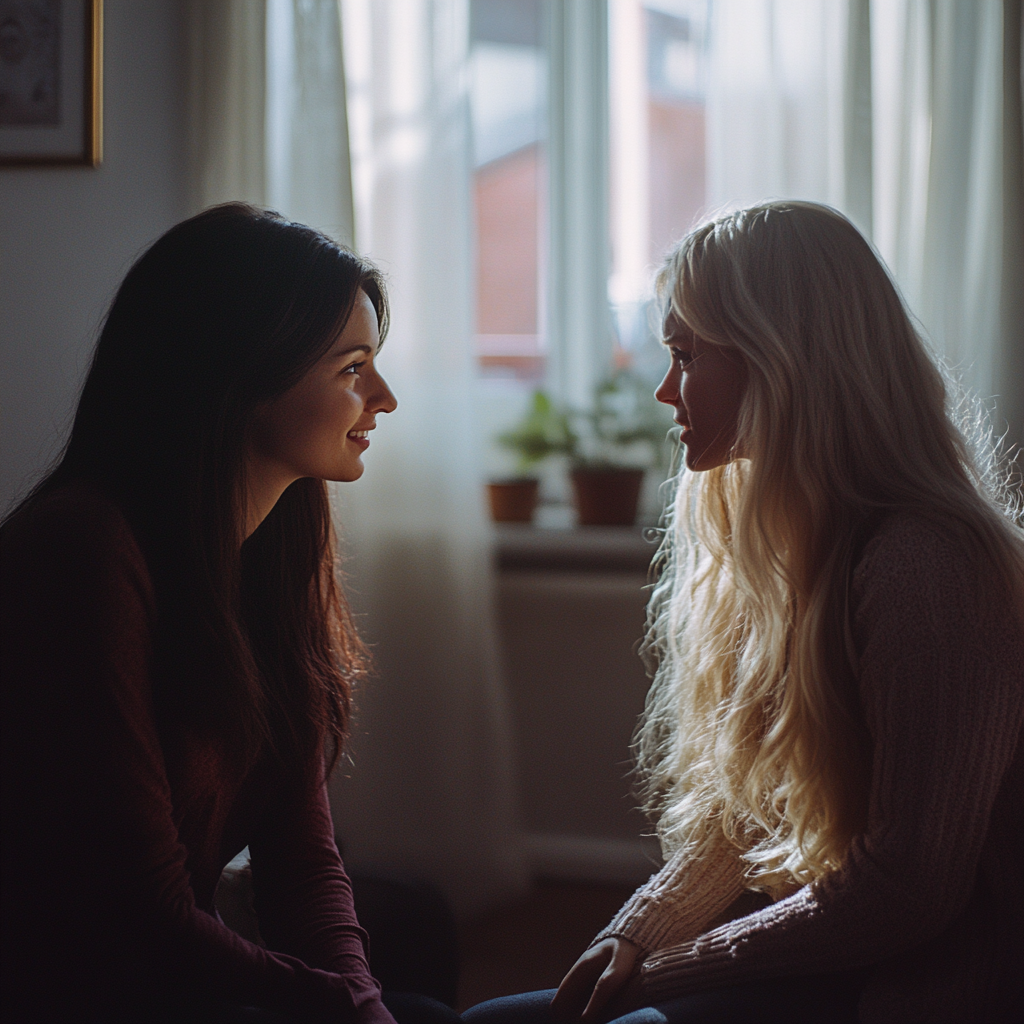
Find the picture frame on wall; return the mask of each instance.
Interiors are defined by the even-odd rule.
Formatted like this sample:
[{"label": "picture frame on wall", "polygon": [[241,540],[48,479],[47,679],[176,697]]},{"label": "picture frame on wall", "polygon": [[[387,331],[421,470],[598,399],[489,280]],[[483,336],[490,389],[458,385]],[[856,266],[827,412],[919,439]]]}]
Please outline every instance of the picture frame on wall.
[{"label": "picture frame on wall", "polygon": [[103,0],[0,0],[0,166],[31,165],[73,165],[98,166],[102,158],[102,68]]}]

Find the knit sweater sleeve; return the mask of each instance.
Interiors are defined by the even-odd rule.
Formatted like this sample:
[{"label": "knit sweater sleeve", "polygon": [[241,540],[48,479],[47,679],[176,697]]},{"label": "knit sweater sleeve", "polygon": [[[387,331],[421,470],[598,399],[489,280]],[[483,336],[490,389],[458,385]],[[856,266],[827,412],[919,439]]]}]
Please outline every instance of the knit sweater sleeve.
[{"label": "knit sweater sleeve", "polygon": [[[365,966],[338,959],[320,966],[246,942],[196,903],[188,867],[188,853],[179,837],[162,745],[155,725],[150,674],[157,615],[147,566],[125,520],[111,503],[97,494],[73,492],[50,499],[4,528],[2,581],[4,753],[4,950],[19,958],[22,977],[9,976],[12,1003],[28,994],[34,1013],[43,1002],[182,998],[211,999],[284,1010],[303,1019],[393,1023]],[[6,884],[15,875],[18,888]]]},{"label": "knit sweater sleeve", "polygon": [[699,859],[682,850],[670,857],[661,870],[633,894],[609,925],[596,936],[592,945],[608,937],[625,938],[646,951],[655,951],[694,938],[725,911],[744,890],[744,868],[738,851],[719,830]]},{"label": "knit sweater sleeve", "polygon": [[871,541],[856,575],[854,634],[860,656],[860,695],[873,747],[872,777],[867,830],[854,841],[842,868],[766,909],[655,953],[642,966],[644,995],[654,1002],[702,989],[778,976],[853,969],[893,957],[943,933],[968,904],[997,795],[1018,746],[1024,712],[1024,637],[1017,609],[983,616],[977,566],[953,541],[921,521],[903,517]]}]

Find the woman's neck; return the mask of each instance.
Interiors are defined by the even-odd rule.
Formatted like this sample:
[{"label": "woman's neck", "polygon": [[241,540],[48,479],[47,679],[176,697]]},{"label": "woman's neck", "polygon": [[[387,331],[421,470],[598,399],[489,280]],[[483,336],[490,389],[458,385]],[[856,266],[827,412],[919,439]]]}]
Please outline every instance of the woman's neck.
[{"label": "woman's neck", "polygon": [[247,465],[241,492],[243,496],[240,512],[242,527],[241,540],[242,544],[252,535],[274,508],[281,496],[296,478],[284,472],[275,471],[274,467],[263,464],[255,465],[250,461]]}]

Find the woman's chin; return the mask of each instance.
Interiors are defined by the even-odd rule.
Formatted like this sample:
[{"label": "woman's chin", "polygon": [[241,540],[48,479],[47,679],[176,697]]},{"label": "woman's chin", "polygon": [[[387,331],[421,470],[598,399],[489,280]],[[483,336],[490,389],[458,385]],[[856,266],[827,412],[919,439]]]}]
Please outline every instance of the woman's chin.
[{"label": "woman's chin", "polygon": [[357,460],[354,464],[350,464],[333,472],[330,476],[323,478],[330,482],[342,483],[353,482],[359,479],[365,471],[365,467],[361,460]]},{"label": "woman's chin", "polygon": [[687,446],[685,454],[685,464],[688,469],[693,472],[702,472],[716,467],[719,463],[712,458],[708,458],[708,453],[704,451],[695,451]]},{"label": "woman's chin", "polygon": [[745,457],[733,449],[723,452],[706,449],[696,450],[686,446],[684,459],[687,469],[693,472],[703,472],[718,468]]}]

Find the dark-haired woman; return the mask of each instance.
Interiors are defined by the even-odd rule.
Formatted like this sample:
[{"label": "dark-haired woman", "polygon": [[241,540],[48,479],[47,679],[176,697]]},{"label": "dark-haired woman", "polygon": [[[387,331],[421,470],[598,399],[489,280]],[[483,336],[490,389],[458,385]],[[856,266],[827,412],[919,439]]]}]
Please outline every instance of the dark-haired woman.
[{"label": "dark-haired woman", "polygon": [[[367,966],[366,944],[334,838],[325,785],[345,734],[352,682],[364,671],[364,654],[335,578],[333,536],[325,481],[356,481],[377,416],[397,406],[374,361],[389,317],[383,282],[373,267],[318,233],[251,207],[217,207],[171,229],[140,258],[122,284],[106,319],[63,458],[2,526],[3,724],[3,1016],[5,1020],[271,1020],[392,1021]],[[223,866],[248,844],[251,854],[255,902],[266,949],[241,939],[218,919],[213,900]],[[423,1004],[415,1018],[426,1021],[437,1008]]]}]

